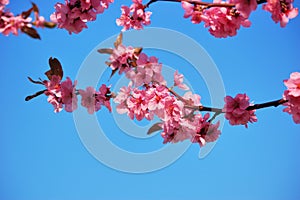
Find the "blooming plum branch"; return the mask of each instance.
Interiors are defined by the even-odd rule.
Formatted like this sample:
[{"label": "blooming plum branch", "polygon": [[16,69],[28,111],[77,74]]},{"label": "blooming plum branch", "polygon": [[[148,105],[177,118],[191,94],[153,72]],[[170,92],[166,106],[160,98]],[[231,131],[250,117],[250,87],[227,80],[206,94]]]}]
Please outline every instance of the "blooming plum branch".
[{"label": "blooming plum branch", "polygon": [[[122,31],[133,29],[140,30],[151,24],[151,18],[152,12],[146,10],[154,3],[161,2],[171,2],[180,3],[184,11],[183,18],[190,18],[192,23],[196,24],[203,23],[210,33],[217,38],[223,38],[235,36],[242,25],[247,28],[251,26],[249,18],[251,13],[256,10],[258,5],[262,3],[262,9],[271,13],[272,20],[276,23],[280,23],[280,27],[285,27],[289,20],[295,18],[298,14],[298,8],[294,8],[293,4],[294,0],[213,0],[213,2],[205,2],[193,0],[151,0],[147,3],[143,4],[142,0],[133,0],[130,6],[121,5],[121,16],[116,19],[116,24],[123,27]],[[97,16],[105,11],[114,0],[65,0],[64,3],[55,3],[55,12],[50,16],[51,22],[46,22],[43,16],[39,16],[37,5],[33,4],[32,8],[24,12],[20,15],[15,16],[10,12],[4,9],[10,0],[1,0],[0,5],[0,32],[7,36],[11,33],[18,36],[18,29],[34,38],[39,38],[38,32],[31,26],[53,28],[57,22],[58,28],[65,29],[71,34],[73,33],[77,34],[87,27],[87,22],[96,20]],[[32,22],[29,16],[33,10],[36,19]]]},{"label": "blooming plum branch", "polygon": [[[9,0],[0,0],[0,31],[3,35],[7,36],[11,33],[17,36],[19,32],[20,31],[26,34],[35,39],[40,39],[40,37],[37,31],[31,26],[34,26],[38,28],[54,28],[56,25],[56,23],[50,21],[46,21],[44,17],[39,15],[39,10],[37,5],[33,3],[32,2],[32,7],[28,10],[23,12],[19,15],[15,15],[4,7],[9,4]],[[33,13],[34,15],[34,20],[29,16]]]},{"label": "blooming plum branch", "polygon": [[249,19],[251,12],[255,11],[258,4],[263,4],[262,8],[272,14],[272,18],[275,23],[280,22],[280,27],[285,27],[289,20],[295,18],[298,14],[298,8],[293,8],[293,0],[228,0],[224,1],[220,0],[214,0],[212,3],[192,0],[151,0],[143,6],[142,0],[133,0],[133,4],[129,7],[125,6],[121,6],[122,16],[116,20],[117,25],[123,26],[122,32],[123,31],[133,28],[138,30],[143,29],[143,26],[151,23],[150,17],[152,13],[148,11],[144,11],[152,4],[158,2],[173,2],[180,3],[185,12],[184,14],[184,18],[191,18],[191,23],[198,24],[203,22],[205,27],[209,28],[209,32],[214,36],[218,38],[225,38],[229,36],[235,36],[240,28],[241,26],[246,27],[250,27],[251,23]]},{"label": "blooming plum branch", "polygon": [[[272,106],[276,107],[280,105],[286,106],[283,111],[292,115],[294,122],[300,124],[300,72],[291,73],[290,79],[283,81],[287,87],[281,99],[259,104],[250,104],[250,98],[245,94],[238,94],[234,97],[228,96],[224,97],[224,108],[218,108],[208,107],[202,105],[200,95],[192,93],[184,82],[184,76],[177,71],[174,74],[174,81],[171,87],[167,85],[162,73],[162,64],[158,62],[158,58],[153,56],[149,56],[142,52],[142,48],[137,47],[126,46],[122,44],[122,34],[120,34],[114,44],[114,48],[99,49],[97,52],[110,55],[106,64],[112,70],[111,77],[117,73],[124,74],[130,81],[128,86],[124,86],[116,93],[111,92],[110,86],[102,84],[98,91],[94,87],[88,86],[85,90],[76,88],[78,81],[73,81],[68,77],[62,82],[63,72],[62,67],[59,61],[55,58],[49,58],[50,69],[45,74],[49,80],[39,79],[37,82],[30,78],[29,79],[32,83],[42,85],[47,88],[25,98],[26,102],[27,101],[44,93],[48,97],[47,101],[54,106],[54,112],[60,112],[63,108],[68,112],[72,112],[78,108],[78,96],[81,96],[81,105],[86,108],[89,114],[99,111],[103,105],[111,112],[111,99],[117,104],[116,109],[119,114],[127,114],[130,119],[139,121],[145,119],[151,121],[156,115],[161,121],[153,125],[149,130],[147,134],[151,134],[157,131],[161,131],[161,135],[163,139],[163,143],[176,143],[185,140],[189,140],[202,146],[209,142],[212,142],[218,139],[221,133],[219,129],[220,122],[213,122],[219,114],[224,114],[230,125],[243,125],[247,128],[249,123],[257,122],[256,110]],[[188,91],[182,96],[174,91],[175,87]],[[212,117],[210,113],[214,113]]]}]

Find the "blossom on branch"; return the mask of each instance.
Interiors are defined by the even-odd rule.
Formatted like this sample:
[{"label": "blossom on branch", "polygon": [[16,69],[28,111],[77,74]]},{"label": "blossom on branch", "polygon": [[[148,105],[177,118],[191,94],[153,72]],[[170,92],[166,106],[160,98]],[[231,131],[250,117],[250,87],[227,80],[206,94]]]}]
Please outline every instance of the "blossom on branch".
[{"label": "blossom on branch", "polygon": [[284,28],[289,21],[289,19],[295,18],[298,14],[298,8],[294,8],[293,5],[293,1],[295,0],[267,0],[267,4],[264,4],[262,8],[272,14],[272,16],[271,16],[274,22],[276,23],[280,22],[280,26]]},{"label": "blossom on branch", "polygon": [[76,87],[77,81],[73,82],[75,83],[73,84],[70,78],[68,76],[66,80],[61,83],[61,92],[62,102],[65,106],[65,110],[68,112],[72,112],[77,109],[77,103],[78,99],[76,93]]},{"label": "blossom on branch", "polygon": [[47,81],[48,80],[43,81],[43,83],[45,86],[47,90],[43,93],[48,97],[47,101],[51,104],[52,104],[54,108],[54,112],[56,113],[61,111],[63,107],[61,89],[61,82],[60,84],[61,79],[59,76],[55,75],[54,74],[51,78],[51,80]]},{"label": "blossom on branch", "polygon": [[246,27],[250,27],[251,23],[248,19],[242,16],[239,12],[234,10],[234,9],[226,7],[213,7],[206,10],[205,14],[202,18],[203,22],[205,23],[204,27],[209,27],[209,32],[214,36],[218,38],[225,38],[229,36],[234,36],[237,34],[237,30],[239,30],[241,26]]},{"label": "blossom on branch", "polygon": [[92,114],[100,109],[100,105],[96,103],[96,99],[95,96],[96,92],[94,88],[90,86],[85,89],[87,90],[85,90],[80,89],[79,92],[80,96],[81,94],[81,105],[84,107],[86,107],[89,114]]},{"label": "blossom on branch", "polygon": [[[45,27],[49,28],[53,28],[57,25],[55,23],[46,21],[44,17],[39,15],[39,10],[37,6],[33,3],[32,2],[32,7],[28,10],[23,12],[19,15],[16,16],[11,12],[4,10],[6,5],[10,2],[7,0],[2,0],[0,3],[0,31],[3,35],[7,36],[11,33],[17,36],[19,31],[20,31],[35,39],[40,39],[40,37],[38,33],[32,26],[44,28]],[[33,11],[35,17],[34,21],[30,16]]]},{"label": "blossom on branch", "polygon": [[110,99],[112,98],[110,90],[111,89],[104,84],[101,84],[103,85],[99,88],[99,92],[97,92],[94,88],[90,86],[85,89],[87,90],[85,90],[80,89],[79,92],[80,96],[81,94],[81,104],[82,106],[87,108],[89,114],[93,114],[93,113],[98,111],[101,109],[101,105],[103,105],[108,108],[108,109],[111,113]]},{"label": "blossom on branch", "polygon": [[244,18],[248,18],[249,17],[251,12],[255,10],[256,10],[257,6],[257,1],[255,0],[230,0],[230,2],[234,3],[237,10]]},{"label": "blossom on branch", "polygon": [[188,18],[191,17],[191,19],[192,23],[197,24],[201,23],[202,21],[203,10],[204,10],[203,6],[189,3],[185,1],[182,1],[182,7],[185,11],[184,16],[184,18]]},{"label": "blossom on branch", "polygon": [[174,74],[174,86],[176,86],[181,89],[184,90],[189,90],[189,87],[185,84],[183,82],[183,78],[184,78],[183,74],[179,74],[177,70],[176,70]]},{"label": "blossom on branch", "polygon": [[104,84],[103,83],[99,89],[99,92],[96,92],[95,96],[96,98],[96,103],[100,105],[100,106],[103,105],[111,112],[112,111],[110,103],[110,99],[113,97],[111,91],[110,92],[110,87],[108,87]]},{"label": "blossom on branch", "polygon": [[64,29],[68,30],[69,34],[76,33],[76,34],[81,32],[84,28],[88,28],[86,24],[88,21],[92,21],[96,20],[96,15],[104,12],[104,10],[108,8],[110,3],[113,3],[113,0],[65,0],[65,3],[58,3],[54,6],[56,11],[51,15],[51,20],[58,23],[58,27]]},{"label": "blossom on branch", "polygon": [[[230,4],[232,2],[226,2],[219,0],[214,0],[210,6],[195,3],[193,4],[183,1],[182,6],[185,11],[184,17],[186,18],[191,17],[191,22],[197,24],[203,22],[205,27],[209,27],[209,32],[214,36],[218,38],[225,38],[229,36],[235,36],[237,33],[237,31],[241,26],[246,27],[250,27],[251,23],[248,19],[248,17],[251,11],[256,9],[256,4],[252,3],[256,0],[251,0],[249,4],[247,3],[242,3],[245,1],[240,0],[236,2],[239,9],[231,7]],[[220,4],[224,4],[224,7],[220,6]],[[214,6],[215,3],[219,6]],[[240,13],[239,8],[241,11]]]},{"label": "blossom on branch", "polygon": [[145,7],[142,3],[142,0],[133,0],[133,4],[129,7],[125,6],[122,6],[121,9],[122,12],[121,17],[116,20],[116,24],[119,26],[123,26],[122,32],[123,31],[125,31],[131,28],[136,29],[138,30],[143,29],[143,25],[148,25],[151,23],[150,18],[150,17],[152,13],[147,11],[146,13],[145,11]]},{"label": "blossom on branch", "polygon": [[245,94],[237,94],[233,99],[231,96],[227,96],[224,98],[225,104],[223,110],[224,113],[225,111],[225,118],[230,121],[228,122],[232,125],[245,125],[246,129],[248,127],[247,123],[250,122],[252,123],[257,121],[257,118],[255,114],[255,110],[247,110],[247,109],[250,105],[249,101],[249,97]]},{"label": "blossom on branch", "polygon": [[161,73],[162,73],[162,64],[158,63],[158,59],[154,56],[148,57],[146,54],[142,53],[138,56],[136,63],[137,66],[133,68],[126,73],[127,78],[131,80],[136,87],[142,86],[146,84],[146,85],[152,83],[150,82],[155,82],[161,84],[165,84],[165,81]]},{"label": "blossom on branch", "polygon": [[135,54],[135,49],[132,47],[131,46],[127,47],[122,44],[119,44],[114,50],[113,48],[113,53],[110,55],[109,60],[110,60],[109,65],[112,70],[115,71],[119,70],[119,74],[125,73],[130,70],[132,66],[131,67],[132,62],[136,60],[137,58],[137,56]]},{"label": "blossom on branch", "polygon": [[284,92],[283,98],[289,101],[283,105],[287,106],[283,111],[288,113],[291,114],[295,123],[300,124],[300,74],[299,72],[295,72],[290,75],[290,79],[283,81],[287,88]]},{"label": "blossom on branch", "polygon": [[220,121],[218,121],[215,125],[208,121],[209,117],[210,117],[209,112],[202,117],[200,115],[199,119],[197,119],[198,124],[195,127],[197,131],[196,132],[193,136],[191,140],[194,143],[198,143],[200,146],[201,147],[205,145],[207,143],[216,141],[219,137],[222,131],[218,130],[220,123]]}]

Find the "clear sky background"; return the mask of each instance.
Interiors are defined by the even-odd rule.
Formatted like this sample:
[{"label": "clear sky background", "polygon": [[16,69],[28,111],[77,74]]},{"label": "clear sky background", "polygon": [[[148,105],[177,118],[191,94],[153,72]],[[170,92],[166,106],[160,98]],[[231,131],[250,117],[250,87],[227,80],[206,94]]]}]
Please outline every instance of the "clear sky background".
[{"label": "clear sky background", "polygon": [[[290,115],[282,112],[283,107],[262,109],[257,111],[258,123],[250,124],[248,129],[241,126],[233,127],[225,123],[221,136],[211,153],[203,159],[198,159],[199,148],[197,144],[191,146],[181,158],[171,165],[161,170],[144,174],[131,174],[114,170],[102,164],[89,153],[80,140],[71,114],[64,111],[58,114],[53,113],[53,109],[44,95],[29,102],[24,101],[24,97],[37,91],[42,88],[32,84],[25,77],[46,78],[43,74],[48,68],[48,57],[57,57],[63,64],[65,75],[74,79],[81,64],[89,53],[102,41],[120,32],[121,28],[115,25],[115,19],[120,16],[121,2],[117,1],[103,14],[98,16],[96,21],[88,23],[89,28],[77,35],[70,35],[64,30],[39,30],[42,40],[34,40],[23,34],[18,37],[12,36],[0,36],[1,54],[1,70],[0,80],[2,96],[0,100],[1,110],[0,147],[0,200],[43,200],[120,199],[278,199],[300,200],[300,126],[295,124]],[[168,28],[186,34],[201,44],[215,62],[221,74],[227,94],[232,96],[246,92],[254,102],[262,102],[281,98],[284,89],[283,80],[288,78],[291,72],[300,70],[299,48],[300,42],[299,37],[300,17],[290,21],[286,28],[282,28],[271,20],[269,13],[261,10],[261,6],[249,17],[253,24],[249,29],[242,28],[234,38],[217,39],[210,35],[203,25],[195,25],[182,17],[184,12],[180,5],[175,3],[156,3],[150,9],[153,13],[151,26]],[[115,126],[106,109],[102,109],[98,114],[109,128],[106,133],[111,135],[111,140],[128,150],[137,151],[159,148],[163,140],[157,134],[154,139],[135,139],[125,135]],[[54,11],[53,7],[56,1],[34,1],[39,6],[41,14],[47,17]],[[30,1],[12,1],[8,6],[14,14],[30,8]],[[174,60],[169,60],[165,53],[160,61],[174,68],[180,68]],[[203,96],[203,104],[210,103],[201,92],[202,86],[193,86],[198,93]],[[185,77],[193,77],[193,73],[186,73]],[[160,57],[159,52],[150,52],[156,56]],[[300,7],[299,1],[294,6]],[[122,2],[130,5],[130,1]]]}]

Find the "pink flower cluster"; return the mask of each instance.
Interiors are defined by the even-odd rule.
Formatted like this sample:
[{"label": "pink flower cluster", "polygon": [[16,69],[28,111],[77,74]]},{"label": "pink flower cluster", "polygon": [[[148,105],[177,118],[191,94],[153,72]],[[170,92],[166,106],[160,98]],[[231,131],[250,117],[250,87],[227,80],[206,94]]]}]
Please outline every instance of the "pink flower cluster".
[{"label": "pink flower cluster", "polygon": [[20,30],[25,27],[29,27],[33,26],[29,23],[33,20],[30,18],[26,18],[24,19],[21,15],[15,16],[10,12],[2,12],[0,18],[0,33],[1,33],[6,36],[7,36],[11,33],[17,36],[19,31]]},{"label": "pink flower cluster", "polygon": [[179,74],[177,70],[176,70],[174,74],[174,86],[176,86],[181,89],[184,90],[189,90],[189,88],[185,83],[184,85],[183,80],[184,76],[181,74]]},{"label": "pink flower cluster", "polygon": [[[25,11],[21,14],[16,16],[11,12],[5,10],[5,5],[9,4],[9,0],[1,0],[0,5],[0,31],[3,35],[7,36],[11,33],[17,36],[19,31],[21,31],[25,33],[34,38],[40,38],[38,34],[34,28],[32,28],[33,25],[37,27],[45,27],[52,28],[56,25],[54,24],[46,21],[44,17],[39,15],[38,9],[36,5],[34,3],[32,6],[28,11]],[[34,12],[35,19],[33,21],[31,17],[29,17],[32,11]]]},{"label": "pink flower cluster", "polygon": [[52,104],[54,108],[54,112],[60,112],[64,108],[68,112],[72,112],[77,109],[78,105],[78,101],[77,94],[81,94],[81,105],[87,108],[89,114],[92,114],[100,109],[102,104],[106,107],[111,111],[110,103],[111,95],[110,88],[103,84],[97,92],[93,87],[87,87],[86,90],[76,90],[77,80],[73,84],[71,80],[68,76],[65,81],[61,82],[61,78],[59,76],[53,75],[50,81],[45,80],[43,83],[46,88],[45,95],[48,96],[48,102]]},{"label": "pink flower cluster", "polygon": [[96,19],[96,15],[104,12],[104,10],[108,8],[110,3],[113,3],[114,0],[65,0],[65,4],[61,3],[57,3],[55,6],[56,11],[50,16],[51,20],[58,23],[58,27],[61,28],[68,30],[69,34],[73,33],[77,33],[82,32],[83,28],[87,28],[86,22],[90,21],[94,21]]},{"label": "pink flower cluster", "polygon": [[[212,4],[208,6],[204,4],[190,3],[182,0],[182,6],[185,11],[184,18],[188,18],[191,17],[191,22],[197,24],[203,22],[205,27],[209,27],[209,32],[214,36],[218,38],[224,38],[228,36],[235,36],[240,28],[241,26],[246,27],[250,27],[251,23],[248,19],[252,11],[256,10],[257,6],[257,0],[230,0],[228,1],[214,0]],[[276,23],[280,22],[281,27],[285,27],[289,20],[290,19],[295,18],[298,14],[298,9],[293,7],[293,0],[268,0],[266,4],[263,5],[263,9],[272,13],[272,18]],[[224,6],[220,6],[220,4],[224,4]],[[231,6],[233,3],[234,7]]]},{"label": "pink flower cluster", "polygon": [[283,98],[289,101],[283,105],[287,106],[283,111],[288,113],[292,115],[295,123],[300,124],[300,74],[299,72],[295,72],[290,75],[290,79],[283,81],[287,88],[284,92]]},{"label": "pink flower cluster", "polygon": [[257,1],[255,0],[231,0],[228,2],[236,4],[235,5],[235,7],[240,14],[241,15],[245,18],[248,18],[250,16],[251,12],[256,10],[257,6]]},{"label": "pink flower cluster", "polygon": [[70,78],[67,78],[67,80],[63,82],[61,82],[61,78],[59,76],[53,75],[50,81],[45,80],[44,82],[43,82],[47,90],[44,92],[47,97],[48,95],[48,102],[52,104],[54,108],[54,112],[59,112],[63,109],[63,105],[65,105],[65,109],[67,112],[71,112],[76,109],[77,109],[77,96],[75,92],[76,82],[76,80],[73,85],[72,82]]},{"label": "pink flower cluster", "polygon": [[[197,24],[203,22],[205,27],[209,27],[209,32],[214,36],[218,38],[225,38],[229,36],[234,36],[237,34],[237,30],[240,29],[240,26],[249,27],[252,23],[245,17],[251,13],[242,7],[245,5],[240,6],[242,10],[242,14],[230,7],[213,7],[207,8],[203,6],[199,5],[195,5],[184,1],[182,1],[182,6],[185,11],[184,17],[186,18],[191,17],[191,22]],[[219,0],[214,0],[214,3],[226,3]]]},{"label": "pink flower cluster", "polygon": [[165,81],[161,73],[162,68],[162,64],[158,63],[158,59],[154,56],[150,57],[143,53],[141,53],[138,57],[136,64],[138,65],[131,70],[126,73],[127,78],[131,80],[134,83],[135,87],[143,86],[145,84],[149,84],[152,82],[156,82],[160,84],[164,84],[166,82]]},{"label": "pink flower cluster", "polygon": [[151,12],[145,12],[145,7],[142,3],[142,0],[133,0],[133,4],[129,7],[126,6],[122,6],[121,9],[122,12],[121,17],[116,20],[116,24],[119,26],[123,26],[122,32],[123,31],[125,31],[131,28],[136,29],[138,30],[143,29],[143,25],[148,25],[152,22],[150,20]]},{"label": "pink flower cluster", "polygon": [[[113,101],[118,104],[117,106],[117,112],[121,114],[127,113],[128,116],[132,119],[136,118],[137,120],[141,120],[145,118],[148,120],[152,120],[154,115],[158,116],[162,122],[160,125],[162,129],[161,135],[164,139],[164,143],[172,142],[173,143],[189,139],[193,142],[197,142],[202,146],[207,142],[215,141],[219,137],[220,133],[218,129],[219,123],[214,125],[207,121],[209,115],[202,116],[200,113],[194,115],[194,110],[185,107],[185,105],[196,106],[200,106],[200,96],[192,93],[188,91],[183,97],[179,97],[170,92],[166,86],[161,84],[158,81],[147,79],[147,85],[140,84],[146,86],[142,89],[132,88],[132,81],[128,87],[122,87]],[[178,82],[178,85],[183,84],[183,76],[176,71],[174,77],[175,78],[174,82]]]},{"label": "pink flower cluster", "polygon": [[4,10],[5,6],[9,4],[9,0],[0,0],[0,13]]},{"label": "pink flower cluster", "polygon": [[133,62],[137,59],[137,55],[135,55],[135,51],[133,47],[129,46],[129,47],[124,46],[123,44],[119,44],[116,48],[114,48],[112,53],[109,58],[110,62],[109,63],[110,68],[114,71],[119,70],[119,74],[122,74],[124,71],[125,73],[128,72],[132,67],[132,62]]},{"label": "pink flower cluster", "polygon": [[268,3],[263,5],[263,9],[271,13],[273,21],[276,23],[280,22],[280,26],[284,28],[289,21],[289,19],[295,18],[298,14],[298,8],[294,8],[293,5],[293,0],[269,0],[266,2]]},{"label": "pink flower cluster", "polygon": [[0,3],[0,33],[1,33],[7,36],[11,33],[15,35],[18,35],[18,31],[23,27],[28,26],[30,27],[32,25],[28,23],[30,23],[32,19],[30,18],[28,18],[24,19],[21,15],[15,16],[14,15],[14,14],[8,11],[5,11],[5,6],[9,4],[9,0],[1,0]]},{"label": "pink flower cluster", "polygon": [[206,120],[208,120],[210,116],[210,114],[208,113],[204,115],[204,117],[199,116],[196,118],[198,123],[196,126],[197,130],[196,134],[193,136],[192,141],[194,143],[199,143],[200,147],[204,146],[207,142],[212,142],[216,141],[219,137],[222,131],[218,130],[220,123],[220,121],[219,121],[215,124],[213,124]]},{"label": "pink flower cluster", "polygon": [[247,123],[250,122],[252,123],[257,121],[257,118],[255,114],[255,110],[247,110],[247,109],[250,105],[249,101],[249,97],[245,94],[237,94],[234,99],[230,96],[226,96],[224,99],[225,103],[223,110],[224,113],[225,111],[225,118],[230,121],[228,122],[232,125],[245,125],[246,129],[248,127]]}]

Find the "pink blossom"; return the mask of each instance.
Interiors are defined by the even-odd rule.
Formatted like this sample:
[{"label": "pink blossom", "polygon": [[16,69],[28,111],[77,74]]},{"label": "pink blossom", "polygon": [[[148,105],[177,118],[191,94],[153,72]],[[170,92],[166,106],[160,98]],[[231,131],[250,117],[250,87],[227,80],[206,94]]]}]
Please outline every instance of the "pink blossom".
[{"label": "pink blossom", "polygon": [[183,84],[183,78],[184,78],[183,74],[179,74],[177,70],[176,70],[174,74],[174,86],[176,86],[180,88],[181,89],[185,90],[189,90],[189,87],[185,84]]},{"label": "pink blossom", "polygon": [[161,118],[163,122],[163,131],[161,134],[161,135],[164,139],[163,143],[172,142],[175,142],[175,140],[173,141],[173,140],[178,132],[180,128],[180,121],[182,116],[182,112],[184,105],[181,101],[178,101],[175,97],[171,96],[167,96],[164,100],[164,108],[165,106],[164,112],[164,116]]},{"label": "pink blossom", "polygon": [[[182,98],[183,98],[185,105],[194,106],[201,106],[202,104],[200,102],[201,97],[197,94],[193,94],[191,91],[187,91],[189,92],[186,92]],[[190,108],[185,108],[184,110],[184,114],[187,115],[189,115],[192,111],[192,113],[196,110],[188,109]]]},{"label": "pink blossom", "polygon": [[132,22],[130,12],[130,8],[126,6],[122,6],[121,9],[122,14],[121,14],[120,18],[116,19],[116,24],[119,26],[123,26],[122,32],[123,31],[125,31],[130,29],[131,28],[131,24]]},{"label": "pink blossom", "polygon": [[81,12],[79,8],[75,7],[71,9],[70,10],[71,5],[69,4],[67,0],[65,0],[65,4],[59,3],[58,2],[55,6],[56,12],[51,15],[50,18],[53,22],[57,22],[59,28],[63,28],[67,30],[68,30],[69,34],[73,33],[77,33],[81,32],[83,28],[87,28],[86,24],[81,19]]},{"label": "pink blossom", "polygon": [[111,95],[110,87],[108,87],[104,84],[103,83],[99,89],[99,92],[96,92],[95,97],[96,95],[96,103],[100,105],[99,106],[100,108],[102,104],[103,105],[108,108],[108,109],[111,113],[111,107],[110,103]]},{"label": "pink blossom", "polygon": [[0,16],[1,16],[3,9],[4,11],[5,6],[9,4],[9,0],[0,0]]},{"label": "pink blossom", "polygon": [[295,18],[298,14],[298,8],[294,8],[293,5],[293,0],[268,0],[266,5],[265,3],[262,8],[272,14],[272,16],[271,16],[274,22],[276,23],[280,22],[280,26],[284,28],[289,21],[289,19]]},{"label": "pink blossom", "polygon": [[130,94],[132,90],[131,85],[130,83],[128,87],[124,86],[121,88],[120,89],[120,90],[114,99],[114,102],[120,104],[118,105],[117,105],[116,109],[119,114],[123,114],[128,112],[127,102],[126,104],[127,99],[130,95]]},{"label": "pink blossom", "polygon": [[247,109],[250,105],[249,101],[249,97],[245,94],[237,94],[235,98],[230,97],[232,96],[227,96],[224,98],[225,104],[223,110],[225,113],[225,118],[230,121],[228,122],[232,125],[244,125],[247,129],[247,123],[250,122],[256,122],[257,120],[256,116],[255,115],[255,110],[247,110]]},{"label": "pink blossom", "polygon": [[145,118],[149,120],[153,119],[154,114],[153,113],[153,112],[149,110],[148,105],[148,100],[146,90],[140,90],[136,88],[132,89],[131,84],[127,87],[122,87],[118,93],[114,100],[114,102],[120,104],[118,105],[117,106],[117,112],[121,114],[125,113],[132,119],[136,118],[139,121]]},{"label": "pink blossom", "polygon": [[7,36],[8,35],[11,33],[15,35],[18,35],[18,31],[23,27],[27,27],[25,26],[31,27],[30,21],[33,19],[29,18],[24,19],[21,15],[15,16],[14,17],[12,13],[6,13],[6,15],[4,15],[0,16],[0,21],[1,19],[2,23],[0,26],[0,33],[1,33]]},{"label": "pink blossom", "polygon": [[[249,27],[252,23],[246,18],[237,12],[232,10],[231,8],[225,7],[212,7],[210,8],[205,10],[205,15],[202,16],[202,20],[204,21],[205,25],[205,27],[209,27],[209,32],[214,36],[218,38],[225,38],[229,36],[234,36],[237,34],[237,30],[241,27],[239,26]],[[220,1],[216,1],[216,3],[220,3]]]},{"label": "pink blossom", "polygon": [[61,79],[59,76],[53,75],[55,76],[52,76],[50,81],[45,80],[44,82],[43,82],[47,90],[43,93],[48,97],[47,101],[52,104],[54,108],[54,112],[56,112],[56,113],[61,111],[63,107],[61,89],[61,85],[60,83]]},{"label": "pink blossom", "polygon": [[[110,4],[114,2],[114,0],[90,0],[91,2],[92,6],[96,13],[103,13],[105,9],[108,9],[109,5]],[[88,0],[86,0],[88,1],[90,1]]]},{"label": "pink blossom", "polygon": [[112,70],[119,70],[119,74],[129,71],[131,67],[131,65],[130,61],[131,61],[137,58],[136,57],[134,53],[134,48],[132,47],[127,47],[121,44],[114,49],[113,48],[113,53],[111,54],[109,60],[110,58],[111,63],[110,66]]},{"label": "pink blossom", "polygon": [[234,3],[237,10],[244,18],[248,18],[251,12],[255,10],[256,10],[257,6],[257,1],[255,0],[231,0],[230,2]]},{"label": "pink blossom", "polygon": [[79,94],[81,95],[81,105],[87,108],[89,114],[92,114],[100,109],[100,105],[96,103],[96,99],[95,96],[96,92],[94,88],[92,87],[87,87],[86,90],[79,90]]},{"label": "pink blossom", "polygon": [[284,92],[283,98],[289,101],[283,105],[286,106],[287,106],[283,111],[288,113],[292,115],[294,122],[298,124],[300,123],[300,73],[298,72],[294,72],[290,75],[290,79],[286,80],[283,81],[287,88]]},{"label": "pink blossom", "polygon": [[295,123],[300,124],[300,97],[295,97],[291,95],[288,94],[288,90],[287,89],[284,93],[284,99],[288,100],[288,102],[283,105],[286,106],[283,111],[288,113],[291,114]]},{"label": "pink blossom", "polygon": [[36,20],[34,21],[34,25],[37,27],[39,27],[43,28],[44,27],[45,19],[43,16],[36,16]]},{"label": "pink blossom", "polygon": [[0,0],[0,4],[4,5],[8,5],[9,4],[9,0]]},{"label": "pink blossom", "polygon": [[216,141],[221,133],[220,130],[218,130],[220,123],[220,121],[218,121],[215,125],[206,120],[208,120],[210,115],[208,113],[204,115],[204,117],[199,119],[199,126],[198,124],[196,133],[192,139],[192,142],[195,143],[199,143],[200,147],[204,146],[207,142],[212,142]]},{"label": "pink blossom", "polygon": [[133,81],[134,85],[137,87],[141,86],[145,84],[149,84],[152,82],[163,84],[165,83],[164,79],[161,73],[162,65],[159,63],[157,58],[152,56],[153,57],[148,57],[145,53],[141,53],[136,63],[137,63],[138,66],[133,70],[128,71],[126,74],[127,78],[128,78]]},{"label": "pink blossom", "polygon": [[147,120],[152,120],[154,115],[153,114],[148,108],[148,103],[145,90],[139,90],[136,88],[132,90],[131,94],[127,100],[126,102],[128,110],[128,116],[132,119],[136,118],[136,119],[140,121],[141,120],[144,118],[149,119]]},{"label": "pink blossom", "polygon": [[203,8],[199,5],[194,5],[185,1],[182,1],[182,6],[185,11],[184,16],[184,18],[188,18],[191,17],[191,19],[192,23],[197,24],[201,23],[202,19],[203,12]]},{"label": "pink blossom", "polygon": [[295,97],[299,97],[300,95],[300,73],[298,72],[294,72],[290,75],[290,79],[286,80],[284,80],[284,83],[288,89],[288,95],[294,96]]},{"label": "pink blossom", "polygon": [[75,83],[73,85],[72,82],[70,78],[68,76],[67,79],[61,83],[61,94],[62,102],[65,106],[65,110],[68,112],[72,112],[77,109],[77,103],[78,99],[76,93],[76,88],[77,81],[73,82]]},{"label": "pink blossom", "polygon": [[131,28],[136,29],[138,30],[143,29],[143,25],[148,25],[152,22],[150,20],[151,12],[145,12],[145,8],[143,4],[142,5],[142,0],[133,0],[133,4],[129,7],[125,6],[122,6],[121,9],[122,12],[121,17],[116,20],[116,24],[119,26],[123,26],[122,32],[123,31],[125,31]]},{"label": "pink blossom", "polygon": [[165,98],[171,95],[170,94],[170,93],[166,87],[161,85],[160,85],[155,84],[151,86],[153,87],[149,87],[146,92],[147,93],[148,109],[158,116],[159,118],[163,118],[164,116],[165,102]]},{"label": "pink blossom", "polygon": [[77,33],[82,32],[83,28],[87,28],[86,22],[90,21],[94,21],[96,19],[96,15],[100,13],[103,13],[104,9],[108,8],[109,4],[113,2],[113,0],[69,0],[71,1],[65,0],[65,4],[59,3],[58,2],[55,6],[56,11],[50,17],[53,22],[57,22],[59,28],[63,28],[69,31],[70,35],[72,33]]}]

